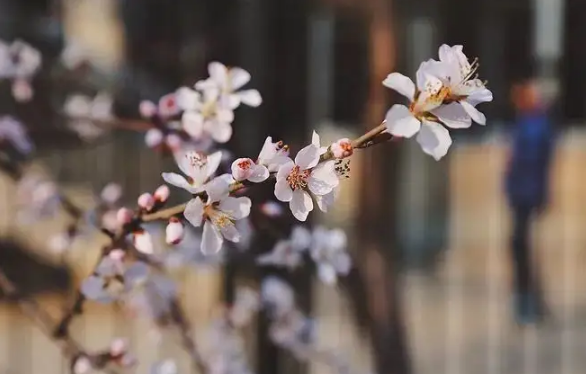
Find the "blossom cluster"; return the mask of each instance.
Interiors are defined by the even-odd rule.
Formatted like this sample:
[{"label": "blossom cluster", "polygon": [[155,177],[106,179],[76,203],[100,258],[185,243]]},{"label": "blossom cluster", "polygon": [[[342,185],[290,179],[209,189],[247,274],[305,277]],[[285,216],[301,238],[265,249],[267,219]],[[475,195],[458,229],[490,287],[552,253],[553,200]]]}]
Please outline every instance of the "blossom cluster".
[{"label": "blossom cluster", "polygon": [[[219,148],[233,136],[234,111],[242,104],[255,107],[263,103],[260,93],[253,89],[242,89],[251,79],[249,72],[237,67],[229,68],[218,62],[209,63],[209,78],[164,96],[157,103],[142,101],[138,111],[149,120],[144,142],[151,148],[161,148],[171,153],[180,172],[161,173],[164,184],[137,197],[134,209],[122,206],[122,187],[112,183],[103,188],[92,211],[82,215],[73,210],[72,217],[99,228],[112,239],[91,275],[83,281],[80,290],[85,299],[102,303],[120,302],[131,315],[142,315],[161,328],[178,319],[175,307],[179,288],[165,272],[178,264],[208,260],[207,264],[217,264],[223,257],[222,249],[231,245],[245,250],[250,244],[252,199],[244,195],[245,189],[261,183],[274,183],[273,193],[276,200],[260,205],[260,212],[270,218],[280,217],[287,208],[298,222],[306,222],[315,205],[323,212],[331,211],[339,194],[342,178],[349,178],[349,162],[356,149],[370,147],[375,139],[415,137],[425,153],[438,160],[445,156],[452,142],[448,129],[470,128],[473,121],[484,125],[487,119],[475,106],[492,100],[492,94],[476,75],[478,61],[470,63],[460,47],[443,45],[439,50],[439,60],[424,61],[417,72],[415,82],[400,73],[391,73],[382,83],[407,97],[409,106],[397,104],[390,108],[383,123],[366,137],[353,140],[344,138],[325,145],[314,130],[310,142],[294,154],[286,143],[268,136],[257,156],[234,158],[225,150]],[[317,355],[314,322],[296,307],[293,289],[280,278],[268,277],[262,281],[260,295],[248,288],[238,290],[235,301],[210,327],[205,364],[209,372],[220,374],[250,374],[239,330],[249,324],[259,310],[264,309],[271,317],[270,338],[302,360]],[[338,277],[348,275],[352,266],[347,237],[342,230],[318,226],[311,229],[298,223],[287,238],[279,238],[272,249],[256,258],[257,265],[280,267],[293,270],[303,265],[306,258],[315,264],[319,279],[330,286],[336,284]],[[60,208],[73,209],[51,179],[26,174],[19,181],[19,197],[27,217],[53,217]],[[99,135],[92,126],[96,122],[111,120],[112,99],[104,93],[93,98],[77,95],[69,98],[64,109],[78,132],[89,138]],[[109,351],[92,357],[80,356],[74,363],[74,372],[81,374],[96,366],[96,356],[128,367],[132,361],[124,344],[117,343]],[[32,149],[24,131],[14,120],[4,118],[0,120],[0,149],[5,142],[25,154]],[[14,68],[14,77],[21,79],[33,70],[34,54],[24,46],[5,48],[0,45],[0,65],[3,51],[15,49],[28,68]],[[183,190],[188,194],[184,204],[166,209],[171,193],[168,184]],[[172,362],[164,361],[153,366],[152,373],[175,374],[178,368]],[[70,247],[75,233],[70,226],[54,246],[61,248]],[[327,360],[339,368],[346,364],[328,353]],[[153,228],[157,221],[166,223],[164,229]],[[221,167],[228,160],[229,167]]]}]

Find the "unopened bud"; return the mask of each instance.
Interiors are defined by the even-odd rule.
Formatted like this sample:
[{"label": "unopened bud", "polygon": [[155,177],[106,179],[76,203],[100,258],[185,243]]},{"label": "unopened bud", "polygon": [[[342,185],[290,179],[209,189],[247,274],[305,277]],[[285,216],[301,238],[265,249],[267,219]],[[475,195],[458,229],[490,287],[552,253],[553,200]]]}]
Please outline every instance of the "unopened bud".
[{"label": "unopened bud", "polygon": [[116,216],[117,221],[120,225],[124,225],[127,224],[131,222],[134,216],[134,212],[131,210],[127,208],[121,208],[117,211]]},{"label": "unopened bud", "polygon": [[134,245],[138,251],[148,254],[152,254],[154,251],[152,239],[150,234],[143,230],[134,233]]},{"label": "unopened bud", "polygon": [[170,151],[178,151],[181,147],[183,142],[180,136],[176,134],[169,134],[166,138],[166,142],[167,146],[172,150]]},{"label": "unopened bud", "polygon": [[170,188],[166,185],[160,185],[156,190],[154,194],[154,197],[156,201],[161,202],[166,202],[169,197],[170,193]]},{"label": "unopened bud", "polygon": [[33,89],[30,83],[26,80],[22,79],[19,79],[13,82],[12,89],[12,93],[14,98],[19,102],[27,102],[31,100],[33,96]]},{"label": "unopened bud", "polygon": [[169,223],[166,228],[166,240],[167,244],[171,244],[175,245],[181,242],[183,238],[184,234],[184,227],[180,220],[176,217],[172,217],[169,221]]},{"label": "unopened bud", "polygon": [[155,200],[153,196],[149,193],[144,193],[138,197],[138,204],[140,208],[150,211],[153,207],[155,203]]},{"label": "unopened bud", "polygon": [[348,157],[352,155],[353,151],[353,149],[351,141],[347,138],[343,138],[335,142],[331,145],[330,149],[334,157],[339,159]]},{"label": "unopened bud", "polygon": [[141,102],[139,105],[139,111],[140,115],[144,118],[150,118],[156,115],[157,111],[157,107],[153,102],[146,100]]}]

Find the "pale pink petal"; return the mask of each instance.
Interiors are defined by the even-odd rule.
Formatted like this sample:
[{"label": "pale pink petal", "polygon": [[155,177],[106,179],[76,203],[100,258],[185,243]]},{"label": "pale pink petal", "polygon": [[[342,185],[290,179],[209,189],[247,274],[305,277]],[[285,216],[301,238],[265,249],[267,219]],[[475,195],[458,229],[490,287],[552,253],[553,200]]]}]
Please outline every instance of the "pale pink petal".
[{"label": "pale pink petal", "polygon": [[228,109],[218,109],[216,113],[216,115],[217,121],[231,124],[234,120],[234,113],[232,110]]},{"label": "pale pink petal", "polygon": [[419,120],[415,118],[406,106],[402,105],[396,104],[387,112],[385,120],[387,129],[390,134],[401,137],[409,138],[416,134],[421,129],[421,124]]},{"label": "pale pink petal", "polygon": [[213,153],[212,153],[207,156],[207,164],[205,174],[207,178],[211,177],[217,170],[219,166],[222,161],[223,154],[222,151],[217,151]]},{"label": "pale pink petal", "polygon": [[432,112],[442,123],[451,128],[467,128],[471,126],[472,122],[470,116],[459,103],[454,102],[447,105],[443,105],[433,110]]},{"label": "pale pink petal", "polygon": [[311,192],[317,195],[324,195],[332,191],[332,189],[338,186],[339,180],[335,170],[335,161],[332,160],[324,163],[320,164],[312,171],[308,180],[308,186]]},{"label": "pale pink petal", "polygon": [[204,119],[201,113],[193,111],[185,111],[182,116],[182,125],[183,129],[187,134],[193,138],[198,139],[203,135],[204,129]]},{"label": "pale pink petal", "polygon": [[217,253],[221,248],[223,241],[222,236],[218,230],[210,221],[206,221],[203,228],[202,240],[201,245],[201,249],[204,254],[210,254]]},{"label": "pale pink petal", "polygon": [[145,136],[145,142],[148,147],[151,148],[158,146],[162,141],[164,136],[162,132],[158,129],[152,129],[148,130]]},{"label": "pale pink petal", "polygon": [[290,208],[295,218],[301,221],[306,221],[309,212],[313,210],[313,202],[310,195],[306,191],[298,189],[298,190],[293,191],[292,198],[290,202]]},{"label": "pale pink petal", "polygon": [[174,186],[185,189],[190,190],[191,186],[187,180],[182,176],[178,174],[174,173],[162,173],[162,177],[164,181]]},{"label": "pale pink petal", "polygon": [[278,179],[276,183],[275,184],[274,193],[277,199],[284,202],[288,202],[292,200],[293,194],[293,192],[290,187],[288,183],[285,179]]},{"label": "pale pink petal", "polygon": [[251,77],[250,73],[243,69],[238,67],[230,68],[228,77],[230,84],[230,90],[234,91],[238,90],[250,81]]},{"label": "pale pink petal", "polygon": [[296,156],[295,160],[295,164],[300,167],[301,170],[304,170],[315,167],[318,163],[320,158],[320,148],[312,144],[307,146],[300,150]]},{"label": "pale pink petal", "polygon": [[262,103],[262,98],[258,90],[254,89],[249,89],[251,90],[244,90],[237,93],[238,96],[240,101],[244,104],[253,107],[257,107],[261,105]]},{"label": "pale pink petal", "polygon": [[337,194],[338,188],[334,188],[331,192],[327,194],[322,196],[316,195],[316,201],[319,209],[324,212],[328,212],[329,208],[333,206]]},{"label": "pale pink petal", "polygon": [[485,125],[486,123],[486,118],[483,113],[482,113],[471,104],[465,100],[463,100],[459,102],[463,108],[470,116],[474,122],[475,122],[481,125]]},{"label": "pale pink petal", "polygon": [[481,103],[486,102],[491,102],[493,99],[493,95],[491,91],[485,88],[480,88],[482,89],[476,90],[467,97],[466,101],[470,103],[471,105],[475,106]]},{"label": "pale pink petal", "polygon": [[203,202],[200,197],[196,197],[188,202],[185,209],[183,214],[186,219],[195,227],[200,227],[204,216],[204,208],[205,206]]},{"label": "pale pink petal", "polygon": [[417,140],[425,153],[431,155],[435,160],[439,160],[446,155],[449,148],[452,142],[451,138],[447,129],[438,123],[427,121],[425,121],[417,137]]},{"label": "pale pink petal", "polygon": [[230,123],[220,122],[215,121],[209,128],[209,131],[212,137],[216,142],[221,143],[225,143],[229,141],[232,135],[233,130]]},{"label": "pale pink petal", "polygon": [[251,169],[251,173],[247,179],[252,182],[255,183],[259,183],[264,181],[268,178],[270,174],[268,168],[263,165],[254,165]]},{"label": "pale pink petal", "polygon": [[232,219],[237,220],[242,219],[246,217],[250,214],[251,206],[252,205],[251,200],[247,197],[226,197],[221,200],[217,209],[229,215]]},{"label": "pale pink petal", "polygon": [[290,173],[295,165],[291,159],[289,159],[281,165],[278,170],[276,178],[278,180],[287,178]]},{"label": "pale pink petal", "polygon": [[411,79],[402,74],[398,73],[392,73],[387,76],[387,78],[383,81],[383,85],[396,91],[410,100],[413,100],[415,95],[415,85]]},{"label": "pale pink petal", "polygon": [[240,241],[241,236],[234,224],[230,223],[228,223],[223,226],[220,227],[220,231],[223,237],[227,240],[232,242],[237,243]]},{"label": "pale pink petal", "polygon": [[205,190],[208,196],[208,203],[218,202],[227,196],[229,192],[230,185],[226,178],[222,177],[216,177],[205,185]]},{"label": "pale pink petal", "polygon": [[228,70],[224,64],[217,62],[211,62],[208,66],[208,72],[212,80],[217,84],[223,86],[226,84],[228,76]]},{"label": "pale pink petal", "polygon": [[321,281],[325,283],[325,284],[332,285],[337,283],[337,276],[336,271],[332,265],[324,263],[323,264],[319,264],[318,269],[318,275]]}]

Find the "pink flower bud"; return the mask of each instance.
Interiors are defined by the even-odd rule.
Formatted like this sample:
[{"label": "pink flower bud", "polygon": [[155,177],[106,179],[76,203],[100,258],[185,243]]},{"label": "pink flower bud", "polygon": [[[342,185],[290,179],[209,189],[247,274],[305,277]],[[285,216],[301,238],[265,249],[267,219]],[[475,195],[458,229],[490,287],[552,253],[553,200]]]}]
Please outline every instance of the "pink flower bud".
[{"label": "pink flower bud", "polygon": [[174,245],[180,243],[184,235],[184,227],[180,220],[176,217],[172,217],[169,221],[169,223],[166,228],[166,240],[167,244],[172,244]]},{"label": "pink flower bud", "polygon": [[150,118],[157,114],[157,107],[153,102],[146,100],[141,102],[139,106],[139,112],[142,117],[146,118]]},{"label": "pink flower bud", "polygon": [[117,211],[116,216],[117,221],[120,225],[124,225],[127,224],[131,222],[134,216],[134,212],[131,210],[127,208],[121,208]]},{"label": "pink flower bud", "polygon": [[122,195],[122,188],[119,184],[113,183],[108,183],[103,189],[100,196],[103,201],[109,204],[113,204],[117,201],[119,200]]},{"label": "pink flower bud", "polygon": [[163,133],[158,129],[153,128],[153,129],[148,130],[145,136],[145,142],[147,146],[147,147],[152,148],[156,147],[162,143],[163,139]]},{"label": "pink flower bud", "polygon": [[248,179],[252,173],[252,167],[256,164],[249,158],[239,158],[234,161],[231,166],[232,175],[236,181],[240,181]]},{"label": "pink flower bud", "polygon": [[338,140],[332,144],[330,148],[332,153],[335,158],[339,158],[339,159],[348,157],[352,155],[353,153],[353,149],[351,141],[347,138],[343,138]]},{"label": "pink flower bud", "polygon": [[157,188],[157,189],[154,194],[154,197],[156,201],[161,202],[166,202],[169,197],[170,193],[170,188],[166,185],[162,185]]},{"label": "pink flower bud", "polygon": [[154,248],[151,236],[148,232],[143,230],[134,233],[134,245],[138,251],[145,253],[150,254],[154,253]]},{"label": "pink flower bud", "polygon": [[122,338],[118,338],[113,340],[110,346],[110,354],[113,356],[120,356],[124,354],[128,349],[128,343],[127,339]]},{"label": "pink flower bud", "polygon": [[159,113],[164,117],[170,117],[175,115],[179,113],[180,109],[177,103],[176,97],[175,93],[171,93],[164,96],[159,100],[158,109]]},{"label": "pink flower bud", "polygon": [[144,193],[138,197],[138,203],[139,207],[149,211],[154,207],[155,201],[154,197],[149,193]]}]

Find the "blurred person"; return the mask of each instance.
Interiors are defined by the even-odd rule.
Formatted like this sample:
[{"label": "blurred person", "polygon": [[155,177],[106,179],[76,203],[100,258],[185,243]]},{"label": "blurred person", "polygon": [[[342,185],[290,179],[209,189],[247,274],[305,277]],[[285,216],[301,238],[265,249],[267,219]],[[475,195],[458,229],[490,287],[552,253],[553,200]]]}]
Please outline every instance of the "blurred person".
[{"label": "blurred person", "polygon": [[530,240],[534,222],[537,217],[547,207],[549,190],[549,173],[554,145],[554,131],[548,115],[548,110],[540,94],[537,83],[532,78],[517,83],[513,86],[511,98],[516,112],[516,118],[512,136],[512,141],[505,181],[507,199],[512,213],[512,227],[510,247],[512,259],[514,310],[516,321],[521,324],[540,322],[546,315],[545,305],[541,292]]}]

